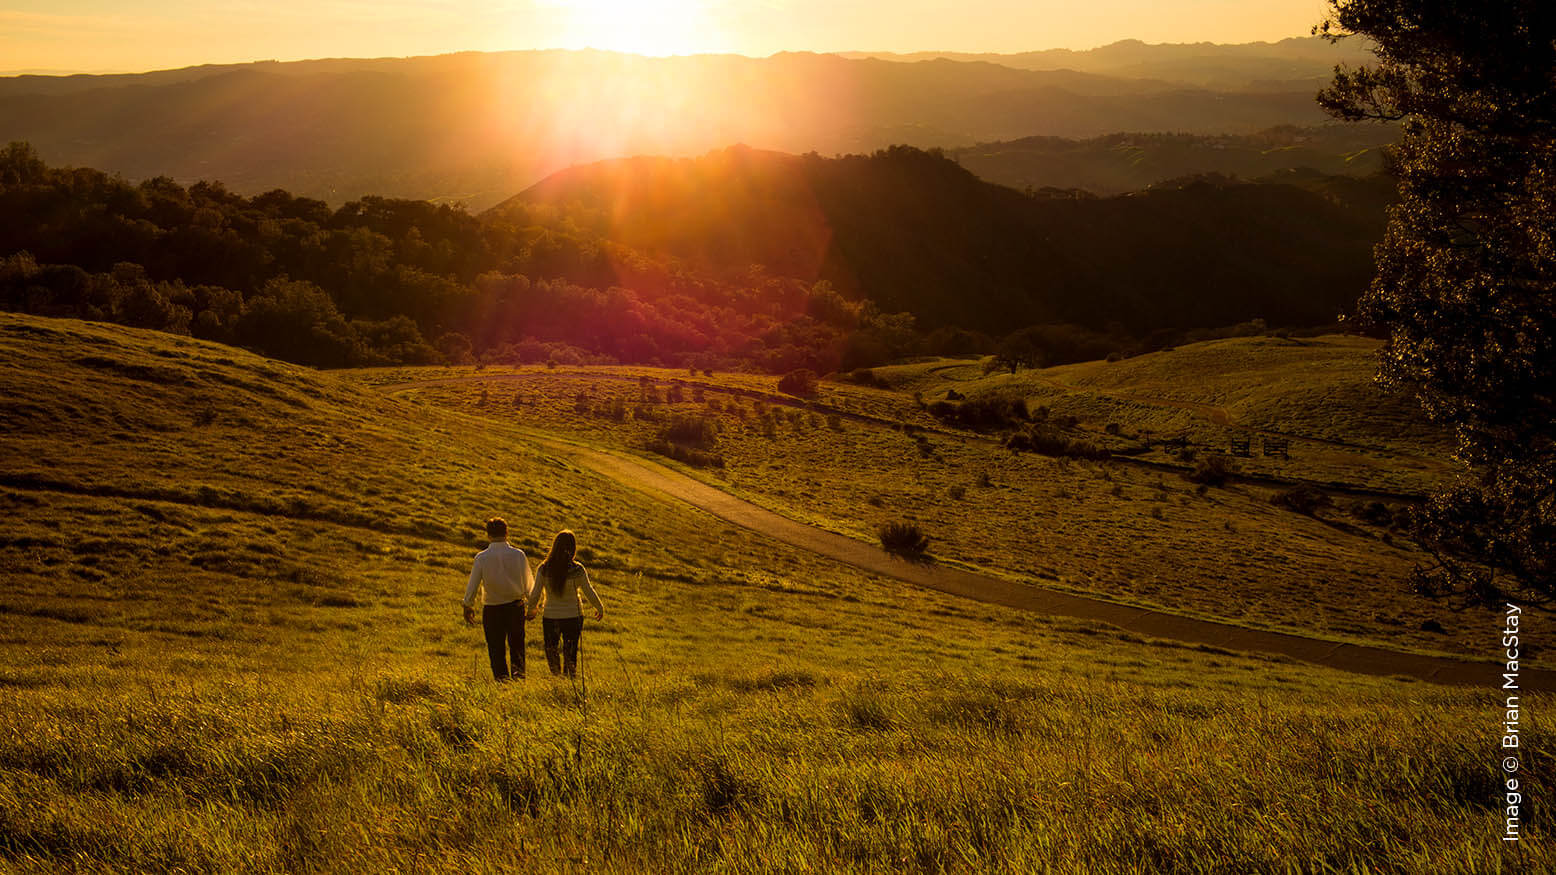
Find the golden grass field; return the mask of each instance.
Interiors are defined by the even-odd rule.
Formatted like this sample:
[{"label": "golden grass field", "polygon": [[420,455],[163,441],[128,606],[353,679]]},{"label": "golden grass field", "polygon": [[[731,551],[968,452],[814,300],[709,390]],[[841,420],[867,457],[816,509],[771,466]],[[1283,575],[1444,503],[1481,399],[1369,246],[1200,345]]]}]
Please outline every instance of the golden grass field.
[{"label": "golden grass field", "polygon": [[[607,480],[534,448],[529,429],[633,449],[657,424],[577,412],[580,390],[591,408],[690,376],[642,369],[541,369],[490,382],[497,370],[324,374],[189,339],[83,322],[0,315],[0,497],[8,524],[0,548],[0,869],[19,871],[616,871],[1505,872],[1549,869],[1547,808],[1526,807],[1526,843],[1501,843],[1498,690],[1441,687],[1134,637],[1097,624],[1005,611],[879,579]],[[876,420],[753,409],[773,380],[734,374],[696,377],[723,406],[717,443],[726,467],[696,472],[766,506],[868,540],[885,519],[920,520],[937,558],[1039,583],[1318,635],[1490,658],[1498,617],[1410,599],[1396,578],[1415,559],[1411,546],[1336,513],[1315,519],[1270,505],[1266,488],[1236,483],[1202,493],[1170,471],[1019,455],[939,430],[910,398],[946,373],[904,367],[901,392],[824,383],[822,403]],[[503,514],[532,555],[561,526],[573,527],[609,614],[586,627],[579,685],[541,677],[537,626],[530,626],[530,679],[498,687],[488,679],[478,632],[459,623],[458,600],[484,517]],[[1551,787],[1549,694],[1526,696],[1524,776],[1536,787]],[[386,383],[474,375],[484,380],[394,393]],[[1259,401],[1206,394],[1254,423]],[[880,420],[920,426],[922,441]]]},{"label": "golden grass field", "polygon": [[[716,421],[723,467],[682,470],[787,516],[870,542],[882,523],[909,519],[928,531],[937,559],[1001,576],[1188,615],[1395,649],[1485,657],[1485,629],[1499,621],[1494,609],[1470,608],[1413,594],[1404,583],[1411,568],[1431,558],[1396,527],[1357,515],[1356,506],[1377,501],[1394,514],[1432,486],[1425,469],[1447,477],[1451,463],[1443,436],[1410,412],[1411,400],[1385,396],[1370,382],[1376,343],[1359,338],[1329,337],[1299,341],[1255,337],[1219,341],[1123,361],[985,376],[978,362],[943,360],[876,370],[890,390],[826,381],[814,400],[779,394],[774,377],[700,375],[644,368],[474,368],[360,372],[358,378],[411,398],[512,425],[529,426],[609,448],[642,449],[678,414]],[[1375,498],[1336,492],[1333,506],[1303,515],[1270,500],[1286,486],[1254,482],[1204,489],[1167,466],[1189,467],[1161,448],[1108,462],[1012,453],[987,436],[944,429],[913,400],[941,397],[949,388],[971,397],[1019,397],[1079,420],[1074,431],[1123,448],[1141,433],[1188,436],[1203,455],[1226,450],[1230,430],[1185,404],[1228,410],[1234,422],[1275,430],[1291,441],[1290,459],[1255,455],[1235,461],[1248,474],[1380,492]]]}]

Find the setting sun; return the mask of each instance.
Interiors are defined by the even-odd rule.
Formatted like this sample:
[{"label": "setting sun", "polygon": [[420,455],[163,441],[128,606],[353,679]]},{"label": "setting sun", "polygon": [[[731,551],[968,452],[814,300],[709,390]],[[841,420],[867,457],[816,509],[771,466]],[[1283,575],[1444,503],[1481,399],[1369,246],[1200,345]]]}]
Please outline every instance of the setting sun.
[{"label": "setting sun", "polygon": [[704,0],[582,0],[579,2],[558,2],[554,4],[564,17],[559,44],[567,48],[592,48],[655,56],[662,56],[721,50],[719,38]]}]

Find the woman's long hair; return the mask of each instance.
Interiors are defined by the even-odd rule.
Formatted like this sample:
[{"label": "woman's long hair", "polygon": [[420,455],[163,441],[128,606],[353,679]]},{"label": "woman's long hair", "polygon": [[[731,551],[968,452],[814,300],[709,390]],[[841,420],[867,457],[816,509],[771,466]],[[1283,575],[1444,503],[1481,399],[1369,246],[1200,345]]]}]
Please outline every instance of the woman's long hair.
[{"label": "woman's long hair", "polygon": [[575,566],[576,538],[572,531],[564,529],[556,535],[552,547],[539,567],[539,573],[553,595],[558,596],[562,594],[567,576]]}]

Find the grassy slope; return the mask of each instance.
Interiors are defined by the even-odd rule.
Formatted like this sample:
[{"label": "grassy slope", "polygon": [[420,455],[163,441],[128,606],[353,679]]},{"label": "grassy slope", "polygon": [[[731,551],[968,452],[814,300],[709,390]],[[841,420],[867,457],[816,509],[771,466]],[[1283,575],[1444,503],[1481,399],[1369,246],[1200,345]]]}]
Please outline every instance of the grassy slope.
[{"label": "grassy slope", "polygon": [[[457,870],[536,865],[630,869],[1101,869],[1341,867],[1366,859],[1388,867],[1487,869],[1509,850],[1497,842],[1496,775],[1486,739],[1464,727],[1495,722],[1484,693],[1345,676],[1293,664],[1129,640],[1102,628],[1002,613],[874,581],[529,453],[506,425],[391,397],[229,349],[108,326],[0,315],[0,501],[10,522],[0,544],[0,866],[17,869]],[[501,689],[484,680],[477,634],[456,623],[456,602],[480,518],[503,511],[530,545],[562,522],[577,528],[611,613],[585,634],[585,690],[539,678]],[[1530,709],[1528,770],[1549,787],[1543,702]],[[1527,829],[1549,832],[1542,807]]]},{"label": "grassy slope", "polygon": [[[367,381],[451,378],[466,381],[408,390],[410,396],[496,420],[538,425],[610,447],[643,447],[672,413],[700,413],[719,422],[718,446],[727,466],[694,474],[787,515],[868,541],[884,522],[908,518],[926,528],[937,557],[1011,577],[1174,611],[1384,647],[1485,656],[1484,630],[1498,622],[1487,609],[1465,609],[1413,595],[1403,583],[1412,566],[1429,558],[1399,532],[1349,515],[1350,499],[1306,516],[1271,503],[1276,488],[1242,484],[1203,491],[1169,470],[1011,454],[990,441],[938,432],[910,436],[897,427],[939,428],[912,400],[913,392],[934,400],[953,387],[969,397],[1020,397],[1049,406],[1053,417],[1073,415],[1094,439],[1121,447],[1138,442],[1104,434],[1107,423],[1121,424],[1123,433],[1187,434],[1205,454],[1240,430],[1217,424],[1197,405],[1225,410],[1231,421],[1291,435],[1292,457],[1240,460],[1247,471],[1279,477],[1344,482],[1363,488],[1428,490],[1446,468],[1441,436],[1412,414],[1408,399],[1383,397],[1371,382],[1373,342],[1335,337],[1295,342],[1260,337],[1218,341],[1128,360],[985,376],[977,362],[938,361],[876,370],[895,392],[825,382],[812,412],[784,406],[771,378],[746,375],[699,376],[644,368],[433,369],[362,372]],[[605,414],[619,400],[629,413],[619,421]],[[1167,452],[1153,451],[1144,460],[1177,464]],[[669,405],[666,391],[680,383],[682,402]],[[832,409],[880,420],[824,417]],[[645,377],[658,403],[642,404]]]}]

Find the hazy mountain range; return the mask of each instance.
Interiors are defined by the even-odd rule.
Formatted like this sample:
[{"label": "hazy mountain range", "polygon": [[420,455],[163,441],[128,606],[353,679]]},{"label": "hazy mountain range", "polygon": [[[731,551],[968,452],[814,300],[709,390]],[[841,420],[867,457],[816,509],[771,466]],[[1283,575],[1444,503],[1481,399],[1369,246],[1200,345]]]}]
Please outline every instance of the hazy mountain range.
[{"label": "hazy mountain range", "polygon": [[[1315,84],[1334,62],[1362,59],[1356,48],[1308,39],[1242,46],[1153,46],[1125,42],[1087,52],[1045,52],[1006,56],[906,59],[787,53],[758,59],[726,55],[651,58],[592,51],[546,51],[362,60],[348,59],[213,66],[128,75],[0,78],[0,141],[29,140],[50,163],[92,166],[138,178],[166,175],[178,180],[221,179],[236,191],[254,193],[278,187],[337,203],[368,193],[464,202],[481,209],[569,165],[635,154],[695,155],[736,143],[790,152],[855,153],[903,143],[924,147],[957,147],[1034,137],[1092,138],[1120,131],[1167,131],[1201,135],[1252,134],[1279,125],[1316,125],[1327,120],[1312,101]],[[1017,173],[967,153],[970,165],[999,179],[1029,177],[1062,187],[1091,185],[1097,174]],[[1205,166],[1172,164],[1170,175],[1224,169],[1207,149]]]}]

